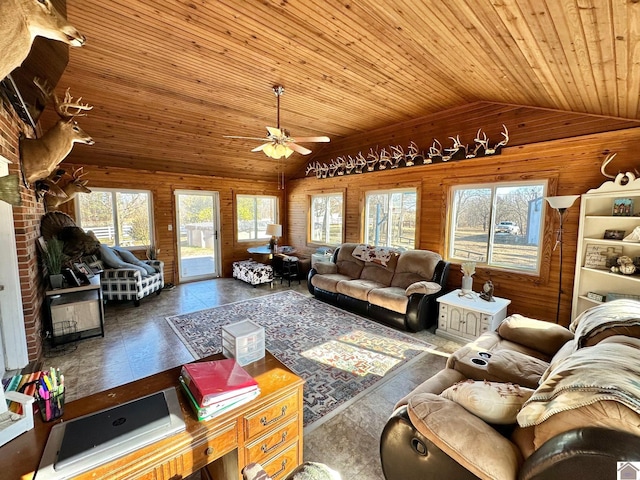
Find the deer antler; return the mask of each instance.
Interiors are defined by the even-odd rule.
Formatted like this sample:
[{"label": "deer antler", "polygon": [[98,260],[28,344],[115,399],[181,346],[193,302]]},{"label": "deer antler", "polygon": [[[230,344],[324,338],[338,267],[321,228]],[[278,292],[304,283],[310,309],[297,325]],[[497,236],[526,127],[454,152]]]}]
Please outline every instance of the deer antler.
[{"label": "deer antler", "polygon": [[305,176],[309,175],[309,173],[318,171],[317,170],[317,161],[316,163],[312,163],[308,164],[306,169]]},{"label": "deer antler", "polygon": [[375,167],[375,165],[379,162],[380,158],[378,153],[371,147],[367,157],[367,170],[369,171],[373,171]]},{"label": "deer antler", "polygon": [[432,145],[429,149],[429,151],[428,155],[431,160],[435,157],[442,157],[442,144],[436,139],[434,139],[434,141]]},{"label": "deer antler", "polygon": [[53,89],[46,82],[37,77],[34,79],[34,83],[42,92],[45,96],[45,98],[52,101],[57,114],[63,119],[68,120],[78,116],[86,116],[87,114],[83,112],[93,109],[93,106],[81,103],[82,97],[74,102],[69,89],[68,87],[65,93],[64,101],[61,102]]},{"label": "deer antler", "polygon": [[78,182],[83,185],[86,185],[88,182],[88,180],[83,180],[81,183],[79,179],[88,174],[83,172],[83,167],[78,167],[72,172],[71,176],[74,182]]},{"label": "deer antler", "polygon": [[508,143],[509,139],[509,133],[506,126],[504,124],[502,125],[504,130],[501,134],[504,138],[504,139],[499,142],[498,143],[495,147],[496,149],[500,148],[504,146]]},{"label": "deer antler", "polygon": [[606,173],[605,169],[610,162],[616,157],[617,153],[611,153],[607,155],[607,156],[604,160],[601,166],[601,172],[605,177],[613,179],[617,177],[615,175],[611,175]]}]

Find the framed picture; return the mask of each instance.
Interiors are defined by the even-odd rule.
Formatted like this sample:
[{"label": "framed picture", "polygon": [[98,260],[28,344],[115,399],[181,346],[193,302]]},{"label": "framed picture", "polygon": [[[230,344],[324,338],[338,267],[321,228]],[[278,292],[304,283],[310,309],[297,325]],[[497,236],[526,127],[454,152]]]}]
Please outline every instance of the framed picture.
[{"label": "framed picture", "polygon": [[597,244],[587,244],[586,246],[584,266],[588,268],[601,269],[605,270],[614,265],[618,257],[622,255],[622,246],[608,246]]},{"label": "framed picture", "polygon": [[613,216],[633,216],[633,199],[627,198],[618,198],[614,200],[613,209]]},{"label": "framed picture", "polygon": [[604,237],[602,238],[606,239],[617,240],[623,240],[623,239],[625,235],[626,231],[620,230],[605,230]]},{"label": "framed picture", "polygon": [[74,287],[81,286],[82,284],[80,280],[73,270],[69,268],[65,268],[62,273],[63,273],[65,279],[69,287]]},{"label": "framed picture", "polygon": [[91,278],[95,275],[93,271],[86,263],[81,262],[79,263],[74,263],[74,269],[79,272],[86,276],[87,278]]}]

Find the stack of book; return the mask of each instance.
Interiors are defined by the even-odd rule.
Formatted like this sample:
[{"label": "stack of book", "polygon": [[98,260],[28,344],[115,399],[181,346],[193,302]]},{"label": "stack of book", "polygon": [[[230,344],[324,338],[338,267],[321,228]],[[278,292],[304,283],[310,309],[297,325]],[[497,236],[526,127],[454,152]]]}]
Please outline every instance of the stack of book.
[{"label": "stack of book", "polygon": [[207,420],[219,415],[248,402],[259,395],[260,391],[256,380],[247,373],[233,358],[215,361],[203,362],[197,362],[183,365],[181,370],[180,383],[191,405],[199,420]]}]

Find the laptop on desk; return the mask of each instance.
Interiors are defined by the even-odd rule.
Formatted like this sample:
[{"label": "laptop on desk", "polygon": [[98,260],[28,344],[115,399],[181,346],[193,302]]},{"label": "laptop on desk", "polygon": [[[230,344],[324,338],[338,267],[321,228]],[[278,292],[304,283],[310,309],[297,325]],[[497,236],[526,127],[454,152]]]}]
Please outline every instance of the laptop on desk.
[{"label": "laptop on desk", "polygon": [[132,452],[143,447],[184,430],[185,425],[175,388],[169,388],[159,392],[116,406],[55,425],[51,430],[36,476],[36,480],[58,480],[67,479]]}]

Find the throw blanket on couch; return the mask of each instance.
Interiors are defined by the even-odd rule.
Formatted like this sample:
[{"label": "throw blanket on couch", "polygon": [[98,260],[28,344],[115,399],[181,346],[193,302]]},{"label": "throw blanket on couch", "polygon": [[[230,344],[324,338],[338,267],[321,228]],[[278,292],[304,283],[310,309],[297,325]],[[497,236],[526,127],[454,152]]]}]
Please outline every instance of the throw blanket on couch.
[{"label": "throw blanket on couch", "polygon": [[377,247],[361,244],[355,247],[352,253],[352,256],[363,261],[376,263],[383,266],[386,266],[393,256],[398,254],[397,250],[387,247]]},{"label": "throw blanket on couch", "polygon": [[608,400],[619,402],[640,414],[640,349],[623,343],[606,342],[587,348],[580,349],[565,359],[558,367],[553,370],[525,404],[517,416],[518,424],[522,427],[540,424],[554,414],[592,404],[599,401]]},{"label": "throw blanket on couch", "polygon": [[[624,328],[640,327],[640,301],[625,299],[610,301],[589,309],[578,316],[570,325],[570,329],[575,335],[575,348],[577,349],[589,345],[591,339],[598,335],[610,330],[609,334],[614,334],[613,330]],[[628,334],[625,331],[621,334]]]}]

